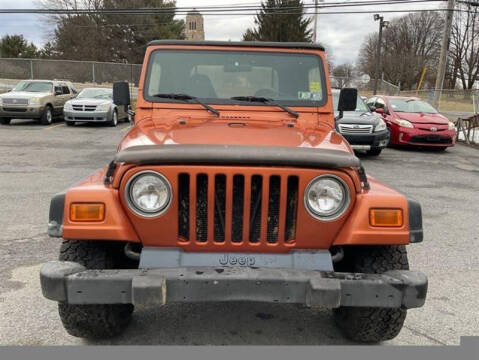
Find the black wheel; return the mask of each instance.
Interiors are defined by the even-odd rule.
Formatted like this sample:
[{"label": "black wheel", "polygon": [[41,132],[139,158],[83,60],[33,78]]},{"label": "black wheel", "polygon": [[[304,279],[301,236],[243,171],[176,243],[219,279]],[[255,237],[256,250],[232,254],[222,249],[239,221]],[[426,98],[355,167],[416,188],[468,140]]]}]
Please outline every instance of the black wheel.
[{"label": "black wheel", "polygon": [[376,148],[371,148],[371,149],[366,151],[366,154],[370,156],[376,156],[380,155],[380,154],[382,150],[382,148],[374,147]]},{"label": "black wheel", "polygon": [[118,112],[116,109],[113,111],[112,118],[108,123],[109,126],[116,127],[118,124]]},{"label": "black wheel", "polygon": [[[398,335],[401,330],[405,320],[407,312],[405,309],[395,308],[353,307],[341,307],[334,310],[335,320],[341,330],[349,339],[360,342],[371,343],[375,343],[392,339]],[[406,250],[404,246],[363,246],[347,249],[347,254],[342,265],[342,271],[347,271],[365,273],[383,273],[389,270],[408,270],[409,268]]]},{"label": "black wheel", "polygon": [[[110,338],[121,333],[128,326],[134,307],[132,304],[75,305],[59,302],[59,314],[64,327],[69,334],[73,336],[94,339]],[[118,263],[121,256],[121,248],[114,244],[92,241],[64,241],[61,246],[59,259],[62,261],[71,261],[79,263],[89,269],[110,269],[121,267]]]},{"label": "black wheel", "polygon": [[41,124],[46,125],[50,125],[53,121],[53,110],[51,106],[50,105],[46,105],[48,106],[45,106],[43,113],[40,119]]},{"label": "black wheel", "polygon": [[11,121],[11,119],[9,118],[0,118],[0,124],[5,125],[9,125]]},{"label": "black wheel", "polygon": [[66,125],[69,126],[74,126],[75,124],[75,122],[73,121],[67,121],[65,120]]}]

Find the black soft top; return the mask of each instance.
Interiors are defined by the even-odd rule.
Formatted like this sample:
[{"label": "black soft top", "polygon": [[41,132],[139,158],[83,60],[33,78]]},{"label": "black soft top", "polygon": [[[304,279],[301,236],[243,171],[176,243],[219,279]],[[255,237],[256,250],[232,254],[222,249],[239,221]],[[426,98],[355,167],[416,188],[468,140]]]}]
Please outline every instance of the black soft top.
[{"label": "black soft top", "polygon": [[159,45],[170,45],[207,46],[252,47],[261,47],[282,48],[305,49],[312,49],[324,51],[324,47],[320,44],[303,42],[271,42],[249,41],[200,41],[178,40],[155,40],[148,43],[148,46]]}]

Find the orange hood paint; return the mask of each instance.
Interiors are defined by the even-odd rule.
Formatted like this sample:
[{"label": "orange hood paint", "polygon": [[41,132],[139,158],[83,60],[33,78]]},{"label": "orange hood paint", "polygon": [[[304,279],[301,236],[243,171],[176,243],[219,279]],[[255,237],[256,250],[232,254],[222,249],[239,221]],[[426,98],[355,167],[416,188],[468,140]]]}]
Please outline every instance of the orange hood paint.
[{"label": "orange hood paint", "polygon": [[218,119],[207,116],[193,118],[189,117],[176,116],[175,121],[161,122],[156,118],[146,118],[136,122],[136,126],[129,131],[120,144],[118,150],[122,150],[128,147],[142,145],[199,144],[256,145],[265,146],[305,147],[341,150],[351,152],[350,146],[329,124],[320,123],[313,127],[306,122],[304,127],[299,125],[305,121],[300,118],[296,121],[276,115],[279,120],[273,121],[257,120],[235,117],[227,118],[223,115]]}]

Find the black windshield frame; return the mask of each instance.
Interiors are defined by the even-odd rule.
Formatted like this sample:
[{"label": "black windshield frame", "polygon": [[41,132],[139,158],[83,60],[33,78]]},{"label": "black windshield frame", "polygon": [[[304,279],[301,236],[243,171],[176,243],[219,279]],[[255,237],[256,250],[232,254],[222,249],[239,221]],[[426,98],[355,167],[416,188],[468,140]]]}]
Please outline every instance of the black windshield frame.
[{"label": "black windshield frame", "polygon": [[[313,56],[318,62],[318,66],[320,78],[322,84],[321,89],[321,100],[317,101],[311,100],[280,100],[274,99],[275,102],[282,105],[292,107],[321,107],[326,105],[328,101],[327,93],[327,85],[323,60],[319,55],[313,52],[296,52],[274,51],[258,51],[241,49],[237,50],[232,49],[226,50],[192,49],[156,49],[149,54],[147,61],[148,65],[146,71],[144,84],[142,92],[144,100],[153,103],[185,103],[180,100],[156,98],[148,94],[148,91],[153,64],[152,58],[159,52],[170,52],[174,51],[181,52],[189,52],[218,53],[222,54],[226,52],[233,53],[271,55],[279,54],[289,56]],[[208,98],[198,97],[202,102],[213,105],[231,105],[254,106],[272,106],[271,104],[265,103],[250,103],[224,98]]]}]

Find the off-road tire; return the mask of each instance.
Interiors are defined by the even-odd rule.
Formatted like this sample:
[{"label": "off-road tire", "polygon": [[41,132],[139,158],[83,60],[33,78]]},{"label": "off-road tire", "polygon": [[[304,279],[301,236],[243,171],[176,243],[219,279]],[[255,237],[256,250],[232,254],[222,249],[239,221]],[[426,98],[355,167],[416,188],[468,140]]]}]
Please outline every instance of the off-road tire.
[{"label": "off-road tire", "polygon": [[379,156],[382,151],[382,148],[374,147],[376,148],[371,148],[371,149],[366,151],[366,154],[369,156]]},{"label": "off-road tire", "polygon": [[[130,304],[71,305],[67,303],[59,302],[59,314],[64,327],[69,334],[73,336],[92,339],[98,339],[109,338],[118,335],[126,328],[130,321],[134,306]],[[119,247],[112,247],[112,244],[93,241],[64,241],[61,246],[59,260],[64,261],[71,261],[79,263],[89,269],[112,269],[116,267],[120,249]]]},{"label": "off-road tire", "polygon": [[53,123],[53,110],[51,106],[50,105],[46,105],[48,106],[45,106],[44,110],[40,119],[40,123],[43,125],[49,125]]},{"label": "off-road tire", "polygon": [[[398,335],[404,323],[407,313],[406,309],[396,308],[352,307],[342,307],[334,310],[335,321],[347,338],[358,342],[375,343],[392,339]],[[362,246],[349,249],[349,258],[344,258],[347,263],[348,271],[363,273],[383,273],[389,270],[408,270],[409,268],[405,246]]]},{"label": "off-road tire", "polygon": [[9,125],[11,121],[11,119],[9,118],[0,118],[0,124],[5,125]]}]

